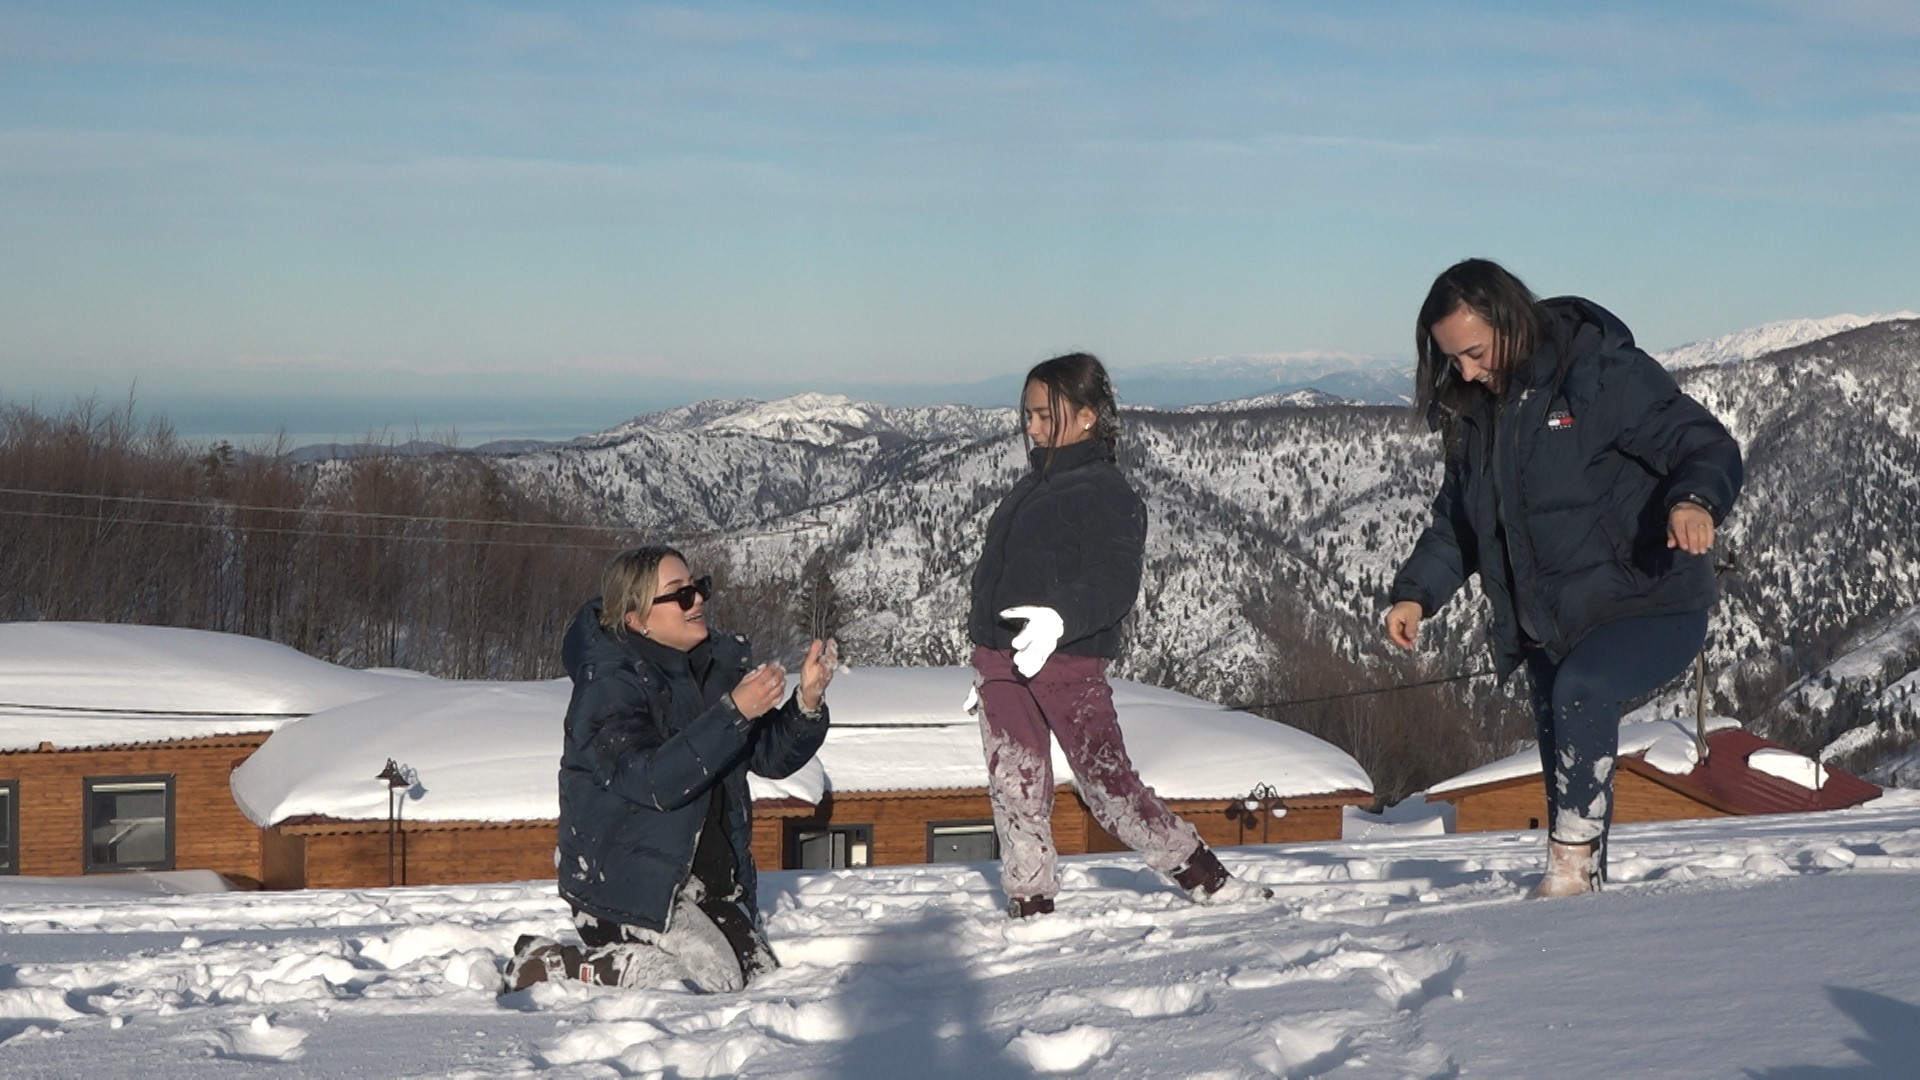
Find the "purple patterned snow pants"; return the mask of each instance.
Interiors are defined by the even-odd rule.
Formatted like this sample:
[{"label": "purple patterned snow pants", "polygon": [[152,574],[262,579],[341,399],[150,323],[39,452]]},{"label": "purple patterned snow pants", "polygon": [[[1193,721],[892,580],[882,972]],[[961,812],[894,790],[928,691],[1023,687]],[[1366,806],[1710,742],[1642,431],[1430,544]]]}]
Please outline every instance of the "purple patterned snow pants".
[{"label": "purple patterned snow pants", "polygon": [[977,676],[990,797],[1001,846],[1002,888],[1010,898],[1051,897],[1057,893],[1056,852],[1050,825],[1055,789],[1049,735],[1057,740],[1076,778],[1081,796],[1102,828],[1141,854],[1149,867],[1166,875],[1181,867],[1202,843],[1193,827],[1173,813],[1138,776],[1125,749],[1105,674],[1110,662],[1103,658],[1054,654],[1031,680],[1017,674],[1010,651],[976,647],[971,660]]}]

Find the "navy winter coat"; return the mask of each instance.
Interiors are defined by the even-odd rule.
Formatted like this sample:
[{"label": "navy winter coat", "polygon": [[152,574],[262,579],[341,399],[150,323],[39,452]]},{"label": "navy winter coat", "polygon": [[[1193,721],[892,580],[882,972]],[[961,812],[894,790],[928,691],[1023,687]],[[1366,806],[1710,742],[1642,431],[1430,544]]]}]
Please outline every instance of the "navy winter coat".
[{"label": "navy winter coat", "polygon": [[683,655],[662,647],[644,650],[599,625],[599,599],[582,607],[566,635],[562,660],[575,685],[568,710],[559,778],[558,881],[563,899],[600,919],[662,931],[680,885],[688,879],[714,791],[726,791],[726,837],[737,865],[738,897],[759,920],[747,771],[776,779],[792,774],[812,758],[822,744],[829,723],[824,704],[817,720],[803,716],[796,695],[755,722],[747,719],[724,697],[751,668],[750,648],[745,638],[715,633],[711,639],[712,663],[700,681]]},{"label": "navy winter coat", "polygon": [[1519,665],[1527,641],[1538,643],[1556,663],[1598,625],[1626,618],[1705,610],[1717,596],[1711,559],[1666,546],[1668,512],[1680,501],[1697,501],[1721,524],[1741,490],[1743,467],[1738,443],[1704,407],[1681,392],[1667,371],[1635,345],[1627,327],[1603,308],[1581,298],[1561,298],[1544,302],[1558,323],[1555,338],[1517,368],[1498,403],[1489,396],[1459,416],[1459,433],[1449,440],[1443,484],[1432,505],[1432,518],[1392,585],[1391,601],[1413,600],[1430,617],[1476,572],[1493,611],[1488,639],[1502,677]]},{"label": "navy winter coat", "polygon": [[1088,440],[1055,449],[1035,448],[1029,453],[1033,471],[1016,483],[991,516],[981,557],[972,577],[969,637],[976,645],[1008,650],[1019,627],[999,618],[998,611],[1015,606],[1045,606],[1058,612],[1065,626],[1056,650],[1064,654],[1114,658],[1122,640],[1119,625],[1135,604],[1141,583],[1147,522],[1145,505],[1119,472],[1104,441]]}]

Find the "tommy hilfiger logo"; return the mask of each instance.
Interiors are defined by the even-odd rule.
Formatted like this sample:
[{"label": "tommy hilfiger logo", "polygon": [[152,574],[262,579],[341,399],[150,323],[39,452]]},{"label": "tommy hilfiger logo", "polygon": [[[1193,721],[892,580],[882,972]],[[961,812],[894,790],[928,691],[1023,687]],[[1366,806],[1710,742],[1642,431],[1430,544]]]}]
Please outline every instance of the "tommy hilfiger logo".
[{"label": "tommy hilfiger logo", "polygon": [[1558,410],[1550,413],[1547,422],[1547,428],[1555,430],[1570,429],[1574,424],[1574,418],[1568,411]]}]

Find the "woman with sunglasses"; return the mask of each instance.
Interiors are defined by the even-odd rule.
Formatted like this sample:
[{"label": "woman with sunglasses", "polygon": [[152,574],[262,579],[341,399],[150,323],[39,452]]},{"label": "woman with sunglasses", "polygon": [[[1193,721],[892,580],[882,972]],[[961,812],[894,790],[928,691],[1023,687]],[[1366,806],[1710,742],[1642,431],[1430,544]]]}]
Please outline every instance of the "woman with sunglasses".
[{"label": "woman with sunglasses", "polygon": [[1740,447],[1727,429],[1634,342],[1628,327],[1599,305],[1573,296],[1541,301],[1516,277],[1495,262],[1469,258],[1436,278],[1417,318],[1417,415],[1443,433],[1445,472],[1428,524],[1392,585],[1385,629],[1392,644],[1411,650],[1421,626],[1474,574],[1492,610],[1488,638],[1501,677],[1526,666],[1546,787],[1547,871],[1533,895],[1555,897],[1592,891],[1604,881],[1618,735],[1624,703],[1652,692],[1683,671],[1703,645],[1717,588],[1709,551],[1742,486]]},{"label": "woman with sunglasses", "polygon": [[1014,919],[1049,913],[1059,886],[1050,824],[1054,793],[1050,741],[1057,740],[1089,809],[1103,828],[1138,852],[1152,868],[1172,878],[1198,903],[1269,896],[1268,890],[1231,877],[1190,824],[1176,816],[1138,775],[1127,755],[1105,674],[1121,640],[1120,623],[1134,606],[1141,582],[1148,513],[1115,464],[1119,427],[1114,391],[1104,366],[1092,355],[1077,352],[1045,361],[1028,372],[1022,405],[1031,469],[994,510],[972,581],[969,625],[991,802],[1001,849],[1002,884]]},{"label": "woman with sunglasses", "polygon": [[776,964],[762,933],[753,856],[749,771],[771,778],[787,777],[815,756],[828,728],[825,694],[838,662],[833,640],[811,642],[797,688],[787,697],[786,673],[778,663],[753,664],[746,638],[709,632],[705,615],[712,579],[693,577],[683,556],[669,547],[637,547],[616,557],[603,575],[602,596],[584,605],[566,635],[562,659],[574,683],[561,755],[558,878],[584,949],[532,936],[520,939],[505,976],[508,991],[562,976],[626,988],[686,982],[701,992],[734,991]]}]

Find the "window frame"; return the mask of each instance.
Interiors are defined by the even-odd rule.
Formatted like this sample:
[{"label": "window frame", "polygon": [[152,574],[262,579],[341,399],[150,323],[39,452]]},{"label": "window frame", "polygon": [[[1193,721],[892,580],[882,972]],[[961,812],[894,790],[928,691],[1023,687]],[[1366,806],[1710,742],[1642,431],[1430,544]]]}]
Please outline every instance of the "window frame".
[{"label": "window frame", "polygon": [[19,779],[0,779],[0,828],[0,838],[5,842],[6,862],[0,865],[0,876],[16,876],[21,873],[20,864],[19,829],[20,810]]},{"label": "window frame", "polygon": [[999,834],[992,818],[982,819],[931,820],[927,822],[926,831],[925,862],[930,865],[960,865],[981,860],[946,861],[935,859],[935,845],[943,830],[965,829],[976,835],[982,832],[992,837],[992,853],[988,861],[999,861],[1001,857],[1001,846]]},{"label": "window frame", "polygon": [[[141,871],[167,871],[175,869],[177,816],[176,809],[176,777],[172,774],[140,774],[129,775],[85,776],[82,780],[82,864],[84,873],[117,873]],[[164,859],[158,862],[128,863],[98,863],[93,858],[95,825],[94,816],[95,794],[97,787],[112,784],[162,784],[165,799],[164,822]]]},{"label": "window frame", "polygon": [[[793,822],[788,825],[785,840],[785,869],[830,870],[867,868],[873,866],[873,825],[828,823],[819,825]],[[830,837],[836,834],[843,834],[849,837],[848,848],[850,859],[855,844],[864,844],[867,860],[863,863],[851,863],[847,866],[807,867],[802,865],[800,855],[803,834],[824,834]]]}]

